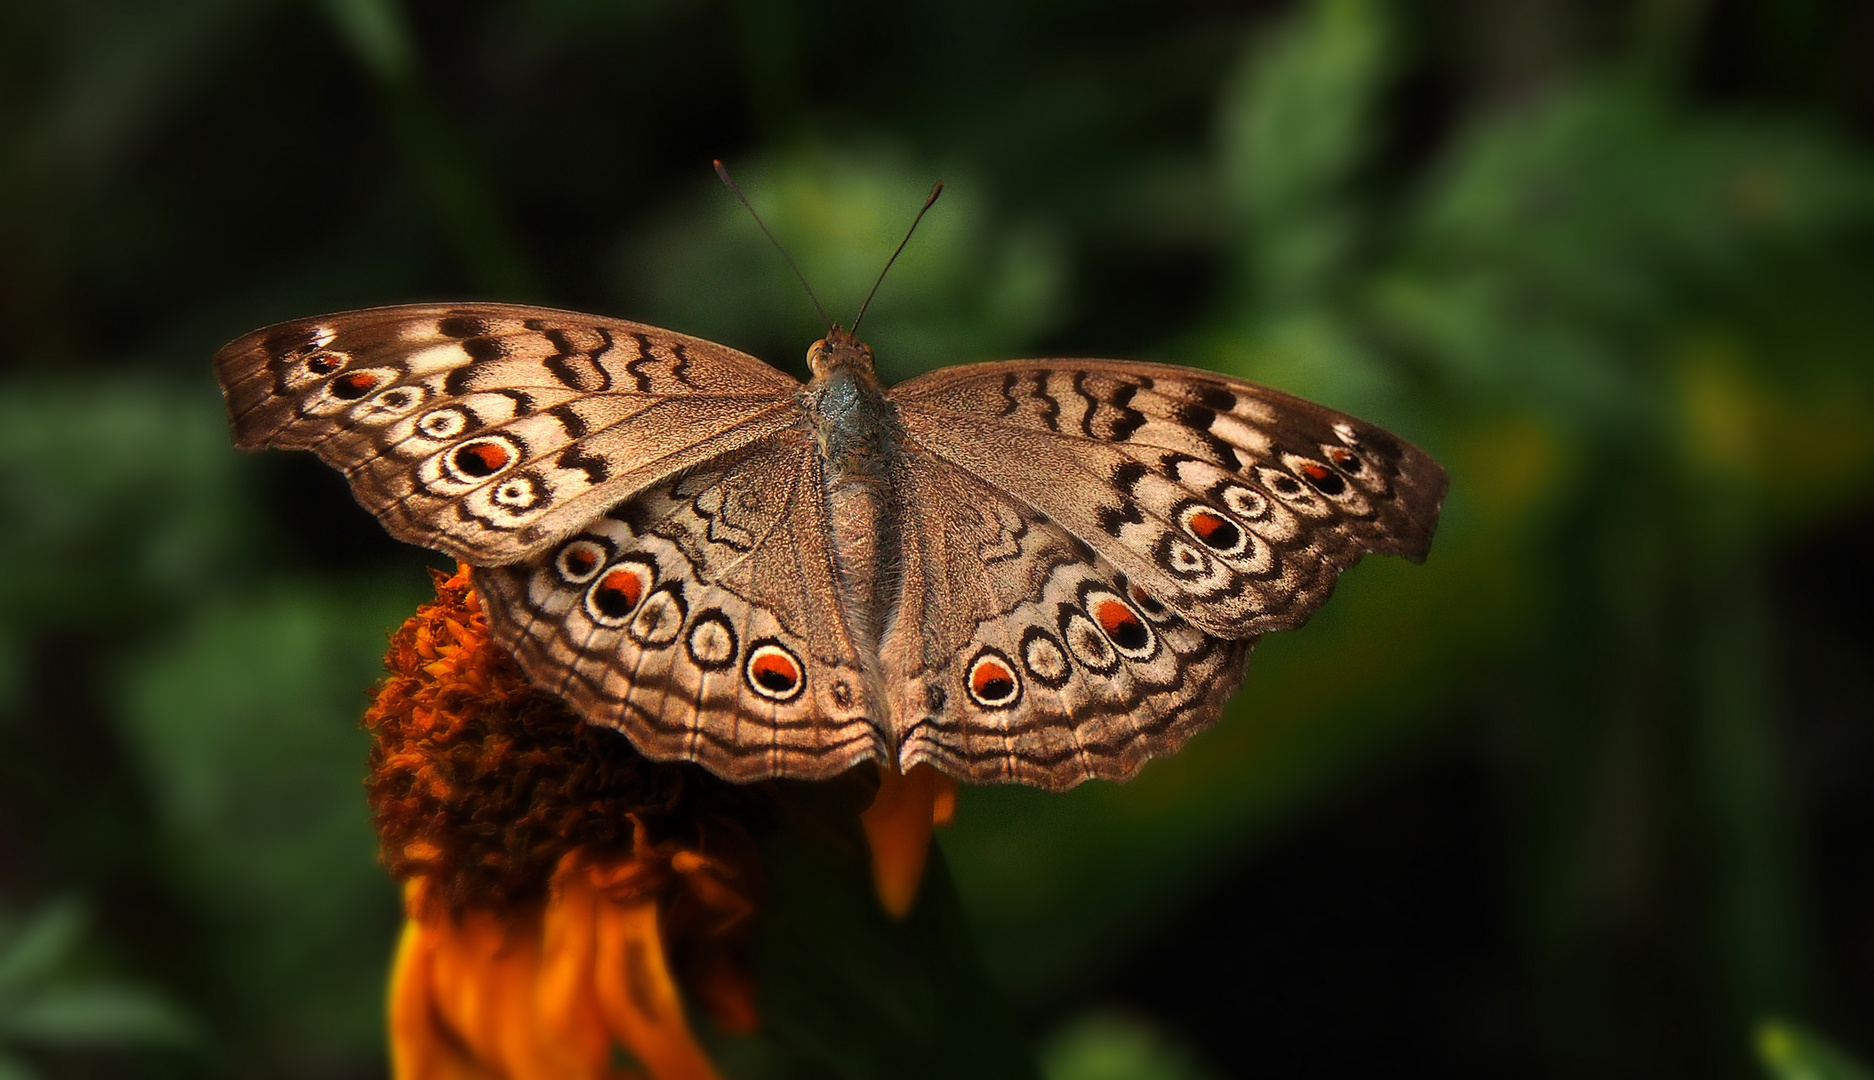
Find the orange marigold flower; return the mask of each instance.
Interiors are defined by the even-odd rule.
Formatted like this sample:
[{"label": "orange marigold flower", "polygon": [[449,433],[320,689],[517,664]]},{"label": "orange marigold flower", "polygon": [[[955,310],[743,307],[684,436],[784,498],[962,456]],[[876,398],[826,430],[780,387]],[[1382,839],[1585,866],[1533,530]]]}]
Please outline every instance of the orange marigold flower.
[{"label": "orange marigold flower", "polygon": [[613,1067],[614,1047],[622,1047],[658,1080],[716,1076],[684,1019],[679,984],[727,1031],[751,1031],[758,1021],[744,955],[759,896],[760,867],[748,829],[766,820],[769,788],[730,785],[691,765],[648,762],[619,734],[586,723],[529,684],[517,665],[492,641],[465,568],[438,578],[438,600],[422,607],[393,637],[383,682],[363,722],[375,737],[368,788],[384,861],[405,886],[407,922],[391,983],[391,1033],[394,1070],[402,1080],[505,1076],[517,1080],[628,1076]]},{"label": "orange marigold flower", "polygon": [[[579,1080],[640,1075],[613,1064],[620,1047],[657,1080],[687,1080],[717,1076],[687,1023],[680,987],[727,1032],[752,1032],[759,1022],[746,954],[760,895],[761,868],[751,831],[771,820],[776,785],[730,785],[694,765],[648,761],[621,734],[589,724],[531,685],[514,661],[492,640],[466,567],[436,575],[438,594],[395,633],[385,662],[391,674],[377,689],[363,723],[374,735],[368,791],[384,862],[404,885],[407,920],[390,983],[392,1063],[398,1080]],[[873,881],[884,908],[902,919],[918,894],[933,826],[947,824],[954,811],[956,783],[925,765],[901,775],[881,769],[878,792],[861,820],[872,851]]]}]

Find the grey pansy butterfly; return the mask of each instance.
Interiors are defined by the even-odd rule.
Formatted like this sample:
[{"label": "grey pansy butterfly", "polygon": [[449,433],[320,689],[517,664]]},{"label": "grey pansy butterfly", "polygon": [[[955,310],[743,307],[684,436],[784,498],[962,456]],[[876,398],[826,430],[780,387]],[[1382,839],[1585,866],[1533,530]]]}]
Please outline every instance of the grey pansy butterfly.
[{"label": "grey pansy butterfly", "polygon": [[1213,722],[1240,681],[1257,635],[1298,625],[1328,597],[1338,575],[1368,551],[1424,559],[1448,480],[1431,457],[1374,426],[1279,392],[1200,371],[1143,363],[1082,360],[1015,361],[943,369],[885,390],[875,377],[872,350],[838,327],[810,348],[808,384],[725,346],[632,322],[525,306],[467,304],[389,307],[284,323],[234,340],[214,358],[239,446],[309,449],[346,474],[357,498],[397,537],[468,561],[494,631],[534,682],[594,723],[620,729],[650,758],[694,760],[726,778],[828,777],[871,758],[906,769],[923,761],[962,779],[1065,789],[1091,777],[1124,779]]}]

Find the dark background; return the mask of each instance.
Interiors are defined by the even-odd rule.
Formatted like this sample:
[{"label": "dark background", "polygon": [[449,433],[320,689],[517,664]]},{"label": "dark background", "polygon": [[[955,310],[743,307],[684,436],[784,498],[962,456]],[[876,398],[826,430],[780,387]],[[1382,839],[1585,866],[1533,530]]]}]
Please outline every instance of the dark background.
[{"label": "dark background", "polygon": [[933,179],[948,185],[865,321],[888,380],[942,364],[1025,355],[1112,355],[1202,365],[1279,386],[1382,423],[1438,455],[1453,483],[1431,561],[1361,565],[1307,629],[1266,640],[1226,720],[1125,787],[969,791],[944,846],[982,960],[1054,1080],[1263,1076],[1751,1077],[1814,1029],[1864,1060],[1874,1056],[1874,629],[1874,153],[1874,10],[1850,0],[928,3],[287,0],[19,0],[0,7],[0,996],[0,1066],[46,1076],[380,1076],[381,988],[398,916],[365,816],[359,712],[388,631],[427,593],[430,556],[388,541],[333,474],[304,455],[235,455],[206,360],[222,342],[263,323],[351,307],[439,298],[529,301],[615,314],[725,341],[796,371],[819,326],[801,290],[707,165],[723,156],[837,318],[853,311]]}]

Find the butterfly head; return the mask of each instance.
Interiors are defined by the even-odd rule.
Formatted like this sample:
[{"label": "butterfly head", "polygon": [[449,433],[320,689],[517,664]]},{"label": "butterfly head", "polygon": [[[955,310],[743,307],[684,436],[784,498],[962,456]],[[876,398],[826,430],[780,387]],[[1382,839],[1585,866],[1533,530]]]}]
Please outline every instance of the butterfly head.
[{"label": "butterfly head", "polygon": [[810,348],[807,359],[810,370],[816,378],[824,377],[837,370],[844,369],[858,370],[869,374],[874,372],[874,356],[871,348],[858,340],[852,332],[835,325],[829,331],[825,338],[815,342]]}]

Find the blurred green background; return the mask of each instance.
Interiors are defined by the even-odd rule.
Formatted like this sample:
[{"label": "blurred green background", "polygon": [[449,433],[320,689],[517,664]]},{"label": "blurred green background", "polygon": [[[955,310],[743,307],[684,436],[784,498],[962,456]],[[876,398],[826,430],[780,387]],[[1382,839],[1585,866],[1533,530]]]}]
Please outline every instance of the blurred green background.
[{"label": "blurred green background", "polygon": [[0,6],[0,1045],[0,1076],[381,1076],[380,990],[399,914],[365,816],[359,715],[388,631],[428,593],[431,555],[395,545],[310,456],[233,453],[207,357],[255,325],[350,307],[441,298],[529,301],[615,314],[725,341],[796,371],[820,326],[784,267],[707,167],[723,156],[837,317],[853,310],[934,178],[948,186],[866,319],[888,380],[949,363],[1027,355],[1121,356],[1199,365],[1270,383],[1379,422],[1435,452],[1453,475],[1442,530],[1428,564],[1365,563],[1306,629],[1267,639],[1225,721],[1127,786],[969,790],[943,846],[972,949],[1050,1080],[1260,1076],[1835,1077],[1874,1056],[1874,111],[1874,10],[1853,0],[1086,2],[721,0],[19,0]]}]

